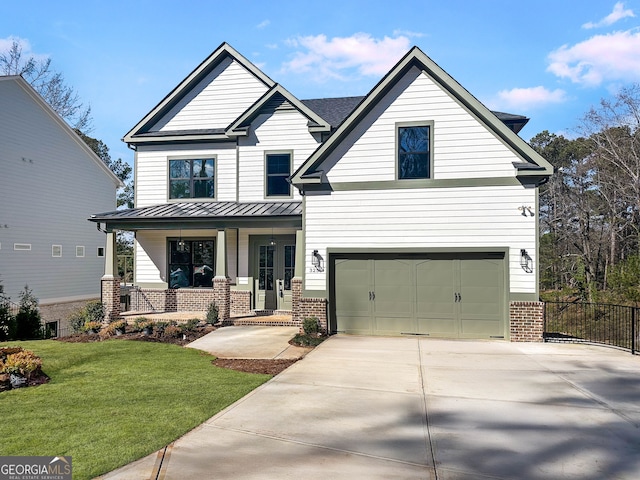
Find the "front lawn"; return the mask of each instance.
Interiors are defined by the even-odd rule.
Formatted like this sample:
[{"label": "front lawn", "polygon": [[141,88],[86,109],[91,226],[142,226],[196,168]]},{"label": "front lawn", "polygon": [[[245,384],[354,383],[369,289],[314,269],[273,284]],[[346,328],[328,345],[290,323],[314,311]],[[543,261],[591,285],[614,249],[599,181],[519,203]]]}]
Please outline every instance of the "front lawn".
[{"label": "front lawn", "polygon": [[74,479],[88,479],[107,472],[151,453],[167,445],[269,379],[268,375],[249,374],[212,366],[213,357],[200,351],[167,344],[118,340],[90,343],[67,343],[49,340],[4,344],[0,346],[17,345],[32,351],[43,359],[43,370],[52,380],[45,385],[0,392],[0,417],[3,423],[0,438],[0,456],[12,455],[29,456],[34,455],[72,455]]}]

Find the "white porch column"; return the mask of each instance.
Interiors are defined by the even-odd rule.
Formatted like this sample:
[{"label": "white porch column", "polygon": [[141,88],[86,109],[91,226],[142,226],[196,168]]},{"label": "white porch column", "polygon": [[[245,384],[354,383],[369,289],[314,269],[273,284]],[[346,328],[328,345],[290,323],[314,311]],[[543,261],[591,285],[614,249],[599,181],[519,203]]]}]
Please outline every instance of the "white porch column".
[{"label": "white porch column", "polygon": [[116,236],[115,232],[111,231],[106,233],[105,258],[105,270],[102,279],[112,279],[118,277],[118,273],[116,249]]},{"label": "white porch column", "polygon": [[227,256],[226,233],[224,230],[218,230],[217,234],[216,249],[216,253],[215,276],[213,280],[214,300],[218,308],[218,314],[220,322],[224,322],[230,318],[231,306],[230,279],[228,278],[227,263]]}]

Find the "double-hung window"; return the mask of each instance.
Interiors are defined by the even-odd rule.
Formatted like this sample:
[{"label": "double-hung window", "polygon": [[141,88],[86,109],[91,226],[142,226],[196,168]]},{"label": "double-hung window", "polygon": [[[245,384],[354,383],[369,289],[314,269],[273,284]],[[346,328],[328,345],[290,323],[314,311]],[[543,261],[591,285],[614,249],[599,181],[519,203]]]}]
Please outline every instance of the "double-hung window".
[{"label": "double-hung window", "polygon": [[204,159],[169,159],[169,199],[197,198],[215,198],[215,158],[208,158]]},{"label": "double-hung window", "polygon": [[428,123],[415,125],[399,125],[397,132],[397,174],[399,180],[406,179],[427,179],[432,178],[432,139],[433,121]]},{"label": "double-hung window", "polygon": [[284,197],[291,197],[291,186],[288,181],[291,174],[291,153],[267,153],[265,157],[266,186],[265,193],[267,197],[273,197],[277,196]]}]

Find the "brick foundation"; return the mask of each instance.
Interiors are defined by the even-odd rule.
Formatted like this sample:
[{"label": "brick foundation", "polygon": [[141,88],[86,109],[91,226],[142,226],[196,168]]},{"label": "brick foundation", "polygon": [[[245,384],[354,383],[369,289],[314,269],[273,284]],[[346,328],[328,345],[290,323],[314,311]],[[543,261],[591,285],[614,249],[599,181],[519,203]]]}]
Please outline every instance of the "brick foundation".
[{"label": "brick foundation", "polygon": [[544,302],[530,302],[518,301],[510,303],[510,333],[512,342],[543,342],[544,324]]},{"label": "brick foundation", "polygon": [[214,301],[218,308],[219,321],[224,321],[230,318],[231,306],[230,279],[222,277],[216,277],[213,281],[213,289]]},{"label": "brick foundation", "polygon": [[121,309],[120,302],[120,278],[103,278],[101,281],[101,300],[104,306],[105,316],[105,322],[111,322],[120,318]]},{"label": "brick foundation", "polygon": [[251,297],[252,293],[247,290],[230,290],[230,305],[231,316],[246,316],[252,314],[251,305]]},{"label": "brick foundation", "polygon": [[302,325],[302,321],[306,318],[315,317],[319,320],[322,331],[327,332],[327,300],[324,298],[310,298],[300,297],[298,304],[298,308],[292,312],[292,319],[293,321]]}]

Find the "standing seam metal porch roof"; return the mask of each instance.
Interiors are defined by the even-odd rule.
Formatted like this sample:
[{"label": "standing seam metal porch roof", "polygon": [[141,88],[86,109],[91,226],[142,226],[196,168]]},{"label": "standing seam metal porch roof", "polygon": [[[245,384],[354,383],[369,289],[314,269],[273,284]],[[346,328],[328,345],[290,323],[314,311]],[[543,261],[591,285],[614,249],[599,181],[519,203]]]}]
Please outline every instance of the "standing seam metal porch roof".
[{"label": "standing seam metal porch roof", "polygon": [[138,208],[119,210],[92,215],[89,220],[95,222],[126,226],[128,224],[148,224],[174,222],[182,222],[197,223],[208,220],[228,221],[241,220],[245,221],[258,220],[266,220],[274,218],[287,218],[294,219],[302,216],[302,202],[297,201],[289,202],[252,202],[248,203],[234,202],[182,202],[170,203]]}]

